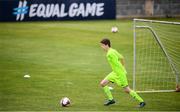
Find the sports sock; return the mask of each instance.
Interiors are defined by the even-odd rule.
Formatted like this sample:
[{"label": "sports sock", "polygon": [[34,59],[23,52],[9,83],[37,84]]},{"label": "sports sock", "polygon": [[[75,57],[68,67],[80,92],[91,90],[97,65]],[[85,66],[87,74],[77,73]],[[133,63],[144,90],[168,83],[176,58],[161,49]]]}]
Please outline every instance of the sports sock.
[{"label": "sports sock", "polygon": [[131,96],[136,100],[140,102],[144,102],[144,101],[135,91],[131,90],[130,93]]},{"label": "sports sock", "polygon": [[104,91],[110,101],[111,99],[112,101],[113,97],[110,90],[108,86],[104,86],[106,87],[103,87]]}]

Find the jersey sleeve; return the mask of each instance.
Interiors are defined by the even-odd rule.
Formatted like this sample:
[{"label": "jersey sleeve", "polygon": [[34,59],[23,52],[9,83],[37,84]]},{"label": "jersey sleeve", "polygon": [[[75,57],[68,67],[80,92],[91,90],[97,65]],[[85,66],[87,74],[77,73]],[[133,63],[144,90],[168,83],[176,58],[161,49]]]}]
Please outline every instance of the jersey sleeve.
[{"label": "jersey sleeve", "polygon": [[124,58],[121,54],[116,51],[116,55],[117,55],[119,59],[123,59]]}]

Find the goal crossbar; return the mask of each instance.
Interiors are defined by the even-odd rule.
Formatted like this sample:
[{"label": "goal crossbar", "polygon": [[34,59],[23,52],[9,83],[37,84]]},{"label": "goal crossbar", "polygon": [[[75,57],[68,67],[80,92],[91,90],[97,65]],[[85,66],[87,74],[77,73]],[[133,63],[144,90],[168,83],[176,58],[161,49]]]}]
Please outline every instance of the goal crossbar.
[{"label": "goal crossbar", "polygon": [[180,25],[180,22],[176,22],[162,21],[153,20],[139,19],[133,19],[134,21],[138,21],[147,22],[156,23],[169,24]]}]

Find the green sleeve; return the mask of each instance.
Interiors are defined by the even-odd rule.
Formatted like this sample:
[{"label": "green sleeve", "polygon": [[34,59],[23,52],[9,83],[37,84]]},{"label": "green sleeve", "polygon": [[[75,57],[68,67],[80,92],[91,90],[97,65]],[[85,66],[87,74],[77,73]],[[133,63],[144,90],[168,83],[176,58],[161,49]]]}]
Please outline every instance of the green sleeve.
[{"label": "green sleeve", "polygon": [[124,58],[121,54],[116,51],[116,55],[117,55],[119,59],[123,59]]}]

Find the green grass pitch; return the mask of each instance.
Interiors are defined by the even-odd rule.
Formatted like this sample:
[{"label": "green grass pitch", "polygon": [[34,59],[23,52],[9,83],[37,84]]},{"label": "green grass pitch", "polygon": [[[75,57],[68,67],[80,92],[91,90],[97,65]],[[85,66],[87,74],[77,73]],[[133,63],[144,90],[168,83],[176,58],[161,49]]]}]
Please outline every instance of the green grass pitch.
[{"label": "green grass pitch", "polygon": [[[132,88],[132,75],[133,53],[133,25],[131,20],[112,20],[108,21],[85,21],[41,22],[4,23],[0,23],[0,111],[10,110],[25,111],[33,110],[34,111],[44,110],[59,111],[108,111],[131,110],[142,111],[149,110],[180,110],[180,93],[154,93],[140,94],[147,103],[146,107],[141,109],[137,108],[138,102],[132,99],[128,94],[124,93],[120,87],[114,86],[115,89],[112,92],[117,103],[114,105],[107,107],[103,106],[106,97],[102,89],[99,85],[99,83],[111,70],[111,69],[106,60],[104,51],[99,47],[99,41],[104,37],[109,37],[112,42],[112,47],[118,50],[125,58],[129,84]],[[72,104],[70,107],[66,108],[59,106],[59,100],[65,96],[70,97]],[[110,30],[112,26],[119,26],[119,33],[111,33]],[[26,79],[22,77],[26,74],[29,74],[32,78]]]}]

